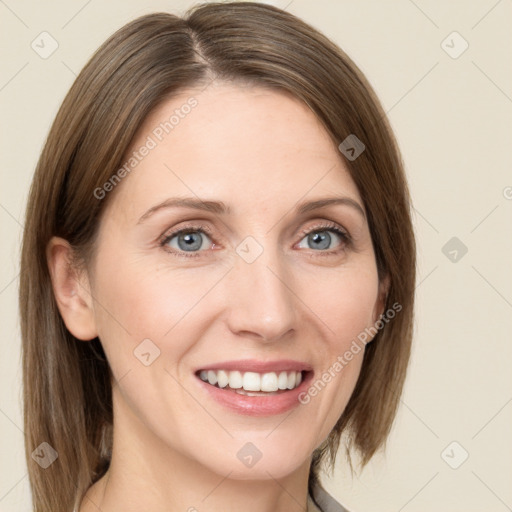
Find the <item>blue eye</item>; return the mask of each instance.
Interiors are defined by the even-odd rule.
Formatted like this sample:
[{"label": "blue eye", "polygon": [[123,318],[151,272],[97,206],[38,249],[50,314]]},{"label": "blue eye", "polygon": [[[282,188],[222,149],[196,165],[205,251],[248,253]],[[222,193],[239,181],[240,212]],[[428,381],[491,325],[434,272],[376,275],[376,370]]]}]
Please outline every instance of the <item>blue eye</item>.
[{"label": "blue eye", "polygon": [[323,251],[334,249],[331,245],[332,242],[336,242],[338,239],[338,245],[342,245],[347,242],[348,236],[336,227],[333,226],[328,229],[316,229],[312,231],[309,231],[299,244],[297,247]]},{"label": "blue eye", "polygon": [[[180,251],[187,252],[197,252],[203,249],[206,249],[213,244],[207,235],[202,230],[198,229],[190,230],[192,229],[183,229],[166,237],[162,244],[171,248],[178,252]],[[205,240],[209,241],[210,243],[205,242]]]},{"label": "blue eye", "polygon": [[[174,255],[184,257],[201,257],[201,253],[207,250],[212,249],[216,246],[209,235],[211,231],[209,227],[201,225],[189,225],[173,232],[167,234],[161,239],[160,244],[166,251]],[[315,227],[311,229],[302,231],[303,238],[296,247],[303,249],[310,249],[322,256],[335,255],[349,248],[351,243],[351,239],[347,232],[333,223],[325,223]]]}]

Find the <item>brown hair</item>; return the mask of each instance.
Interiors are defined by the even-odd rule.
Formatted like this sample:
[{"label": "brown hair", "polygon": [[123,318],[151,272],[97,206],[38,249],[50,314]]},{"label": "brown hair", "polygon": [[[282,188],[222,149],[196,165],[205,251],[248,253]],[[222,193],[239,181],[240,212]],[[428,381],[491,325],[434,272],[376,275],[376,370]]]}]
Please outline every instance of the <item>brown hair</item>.
[{"label": "brown hair", "polygon": [[[247,2],[201,4],[181,18],[164,12],[143,16],[122,27],[100,47],[76,79],[57,114],[36,169],[28,202],[21,260],[20,302],[23,358],[25,445],[35,512],[68,510],[77,505],[88,487],[105,473],[109,463],[112,438],[112,400],[109,367],[98,338],[85,343],[74,338],[64,325],[54,298],[46,256],[47,244],[53,235],[65,238],[86,262],[108,197],[100,201],[93,193],[118,170],[139,126],[158,104],[187,88],[205,84],[214,79],[244,83],[286,91],[306,103],[323,124],[337,146],[352,133],[365,144],[365,151],[355,160],[345,162],[364,202],[380,278],[389,277],[390,285],[386,306],[399,303],[402,311],[382,328],[366,348],[361,373],[348,405],[327,440],[313,454],[309,485],[316,481],[320,464],[327,456],[333,463],[342,433],[347,435],[347,450],[358,453],[363,466],[386,440],[398,405],[410,352],[415,276],[415,246],[410,215],[410,201],[399,152],[384,113],[370,85],[349,57],[327,38],[295,16],[269,5]],[[58,452],[58,459],[44,470],[31,459],[31,452],[44,441]]]}]

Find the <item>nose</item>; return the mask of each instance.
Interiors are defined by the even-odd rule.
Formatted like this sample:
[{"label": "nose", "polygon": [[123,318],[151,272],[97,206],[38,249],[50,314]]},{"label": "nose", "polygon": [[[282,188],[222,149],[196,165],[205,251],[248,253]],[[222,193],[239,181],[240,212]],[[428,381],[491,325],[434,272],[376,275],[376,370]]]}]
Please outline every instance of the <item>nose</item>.
[{"label": "nose", "polygon": [[230,330],[237,335],[263,342],[272,342],[281,340],[290,335],[296,327],[297,311],[297,298],[293,290],[293,285],[291,273],[277,251],[266,248],[256,260],[249,263],[240,257],[235,258],[234,268],[229,273],[224,284],[227,296],[226,303],[228,308],[227,317]]}]

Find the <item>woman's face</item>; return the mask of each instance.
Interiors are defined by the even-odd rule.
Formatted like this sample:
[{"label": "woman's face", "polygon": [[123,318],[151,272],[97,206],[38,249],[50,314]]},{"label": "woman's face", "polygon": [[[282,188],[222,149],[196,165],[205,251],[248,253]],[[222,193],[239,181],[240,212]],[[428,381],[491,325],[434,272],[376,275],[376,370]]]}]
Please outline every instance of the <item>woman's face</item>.
[{"label": "woman's face", "polygon": [[[336,148],[311,111],[300,102],[280,92],[222,84],[183,94],[161,105],[143,124],[126,159],[137,158],[137,163],[115,188],[103,216],[90,274],[95,326],[116,379],[113,390],[116,434],[139,458],[173,456],[235,479],[281,478],[309,462],[310,453],[327,437],[348,402],[360,371],[364,350],[354,353],[349,364],[335,365],[361,333],[378,319],[383,304],[372,243],[361,197]],[[330,369],[331,382],[322,382],[322,374]],[[318,201],[334,198],[338,200],[322,206]],[[307,393],[316,384],[317,392]]]}]

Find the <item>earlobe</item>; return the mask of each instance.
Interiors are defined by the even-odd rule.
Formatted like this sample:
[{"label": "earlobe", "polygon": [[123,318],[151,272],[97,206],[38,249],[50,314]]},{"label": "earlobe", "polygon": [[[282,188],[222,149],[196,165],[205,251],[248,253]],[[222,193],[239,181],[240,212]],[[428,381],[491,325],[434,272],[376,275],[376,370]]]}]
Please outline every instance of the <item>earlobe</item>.
[{"label": "earlobe", "polygon": [[73,250],[67,241],[59,237],[52,237],[47,247],[47,260],[53,291],[59,311],[68,330],[77,338],[83,340],[91,340],[98,336],[97,332],[89,281],[85,270],[79,271],[73,263]]}]

